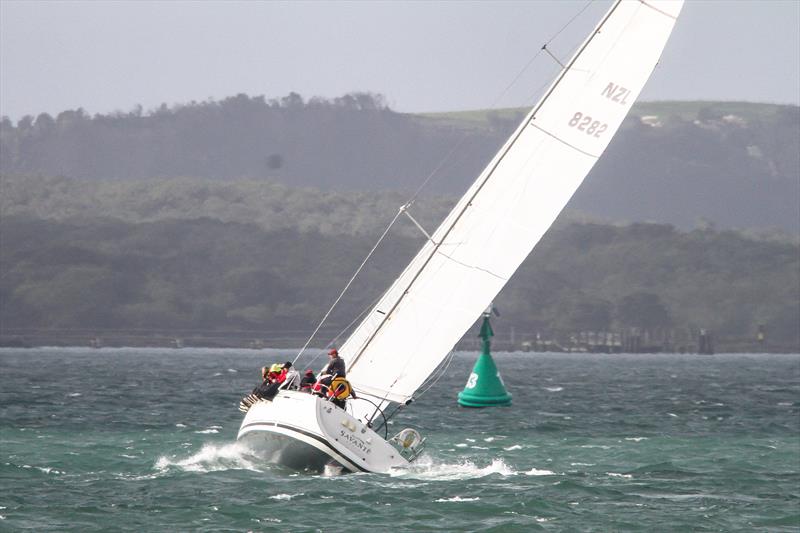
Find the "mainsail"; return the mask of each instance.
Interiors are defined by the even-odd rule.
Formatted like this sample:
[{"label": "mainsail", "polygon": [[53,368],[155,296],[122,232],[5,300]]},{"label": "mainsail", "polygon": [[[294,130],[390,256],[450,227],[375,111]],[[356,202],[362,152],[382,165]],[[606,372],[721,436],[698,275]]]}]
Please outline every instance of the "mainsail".
[{"label": "mainsail", "polygon": [[[499,292],[555,220],[611,140],[654,69],[683,4],[682,0],[618,0],[560,73],[556,80],[395,282],[339,350],[348,365],[348,378],[361,395],[372,397],[379,405],[409,400]],[[355,416],[372,418],[366,411]]]}]

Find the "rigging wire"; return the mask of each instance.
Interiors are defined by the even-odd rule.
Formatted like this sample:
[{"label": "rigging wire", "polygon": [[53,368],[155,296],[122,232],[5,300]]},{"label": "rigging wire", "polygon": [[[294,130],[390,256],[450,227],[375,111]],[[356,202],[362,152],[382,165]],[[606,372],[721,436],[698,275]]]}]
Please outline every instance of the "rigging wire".
[{"label": "rigging wire", "polygon": [[339,339],[357,322],[371,309],[379,302],[383,295],[381,294],[371,302],[371,303],[364,307],[362,311],[346,326],[327,343],[323,349],[316,353],[308,363],[310,367],[320,356],[322,356],[329,347],[335,346],[336,341]]},{"label": "rigging wire", "polygon": [[[444,364],[440,366],[440,370],[435,378],[429,383],[427,387],[416,395],[416,399],[423,395],[439,381],[444,374],[446,374],[453,359],[455,354],[455,350],[451,350]],[[425,383],[422,384],[421,387],[425,385]]]},{"label": "rigging wire", "polygon": [[333,310],[342,298],[360,272],[371,257],[377,248],[386,236],[403,211],[399,210],[395,215],[370,251],[342,290],[337,298],[331,306],[304,345],[295,357],[292,364],[294,364],[308,346]]},{"label": "rigging wire", "polygon": [[[304,345],[294,358],[293,363],[303,354],[331,313],[341,300],[356,278],[402,213],[406,212],[415,202],[421,193],[430,182],[451,159],[470,135],[465,131],[460,138],[421,183],[406,203],[402,205],[372,248],[321,320]],[[511,81],[490,104],[490,108],[494,108],[506,95],[541,54],[546,49],[547,45],[555,39],[568,27],[591,5],[594,0],[589,1],[557,31],[544,44],[528,61]],[[342,332],[330,342],[328,346],[341,336]],[[344,329],[350,328],[357,319]],[[319,357],[318,353],[311,361]]]},{"label": "rigging wire", "polygon": [[[550,52],[545,48],[555,39],[581,15],[592,4],[594,0],[589,0],[583,7],[583,8],[570,18],[556,33],[551,36],[537,52],[532,56],[511,81],[493,100],[489,105],[490,109],[495,108],[497,105],[520,79],[541,54],[544,51]],[[420,194],[432,179],[451,158],[466,140],[469,136],[469,132],[464,132],[460,138],[418,187],[405,206],[407,210],[416,200]],[[547,81],[536,93],[540,92],[551,81]]]}]

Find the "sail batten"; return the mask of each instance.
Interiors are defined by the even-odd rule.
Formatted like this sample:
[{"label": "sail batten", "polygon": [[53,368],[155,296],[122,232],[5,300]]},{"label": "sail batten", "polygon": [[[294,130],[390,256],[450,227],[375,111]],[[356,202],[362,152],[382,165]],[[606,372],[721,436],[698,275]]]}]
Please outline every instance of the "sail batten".
[{"label": "sail batten", "polygon": [[656,64],[671,31],[675,18],[681,9],[682,0],[619,0],[614,4],[529,114],[405,269],[339,350],[348,365],[348,377],[355,387],[380,401],[406,401],[436,368],[510,278],[551,225],[610,142]]}]

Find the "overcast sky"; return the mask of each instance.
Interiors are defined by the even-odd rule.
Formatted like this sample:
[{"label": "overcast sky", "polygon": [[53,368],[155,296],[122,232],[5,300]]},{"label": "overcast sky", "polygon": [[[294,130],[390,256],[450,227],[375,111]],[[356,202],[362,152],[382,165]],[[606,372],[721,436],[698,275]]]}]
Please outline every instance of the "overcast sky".
[{"label": "overcast sky", "polygon": [[[355,90],[383,93],[394,110],[411,112],[438,111],[530,105],[559,67],[541,53],[509,91],[505,90],[541,47],[586,6],[580,17],[547,46],[565,60],[611,4],[610,0],[483,2],[289,2],[91,1],[85,2],[0,0],[0,112],[16,121],[25,114],[52,113],[82,107],[92,114],[131,110],[138,103],[148,110],[160,105],[222,98],[240,93],[280,97],[294,91],[304,96],[336,97]],[[800,0],[688,0],[659,66],[641,97],[646,100],[739,100],[800,104]]]}]

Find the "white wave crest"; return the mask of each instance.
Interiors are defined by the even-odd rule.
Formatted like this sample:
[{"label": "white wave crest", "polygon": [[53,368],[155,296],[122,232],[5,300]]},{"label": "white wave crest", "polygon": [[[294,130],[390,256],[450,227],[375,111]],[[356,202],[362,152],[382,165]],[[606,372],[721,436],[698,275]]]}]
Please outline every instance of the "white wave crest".
[{"label": "white wave crest", "polygon": [[201,450],[190,456],[182,459],[163,456],[159,457],[154,466],[156,470],[163,472],[173,469],[195,472],[208,472],[226,470],[251,470],[256,471],[260,470],[255,462],[249,455],[247,448],[242,446],[237,442],[218,445],[210,444],[205,444]]},{"label": "white wave crest", "polygon": [[279,500],[283,500],[287,501],[292,499],[296,497],[302,496],[305,494],[303,493],[299,493],[297,494],[280,494],[274,495],[269,497],[269,499]]},{"label": "white wave crest", "polygon": [[409,467],[396,469],[389,472],[391,476],[421,480],[458,480],[482,478],[494,474],[505,476],[518,474],[501,459],[493,459],[491,463],[483,467],[478,466],[470,461],[465,461],[453,464],[440,462],[427,455],[423,455]]},{"label": "white wave crest", "polygon": [[433,501],[436,502],[466,502],[477,501],[481,499],[479,497],[469,498],[463,498],[459,496],[456,496],[451,498],[440,498]]},{"label": "white wave crest", "polygon": [[540,470],[534,467],[529,471],[524,473],[527,475],[532,476],[547,476],[558,475],[558,474],[552,471],[544,469],[545,470]]}]

